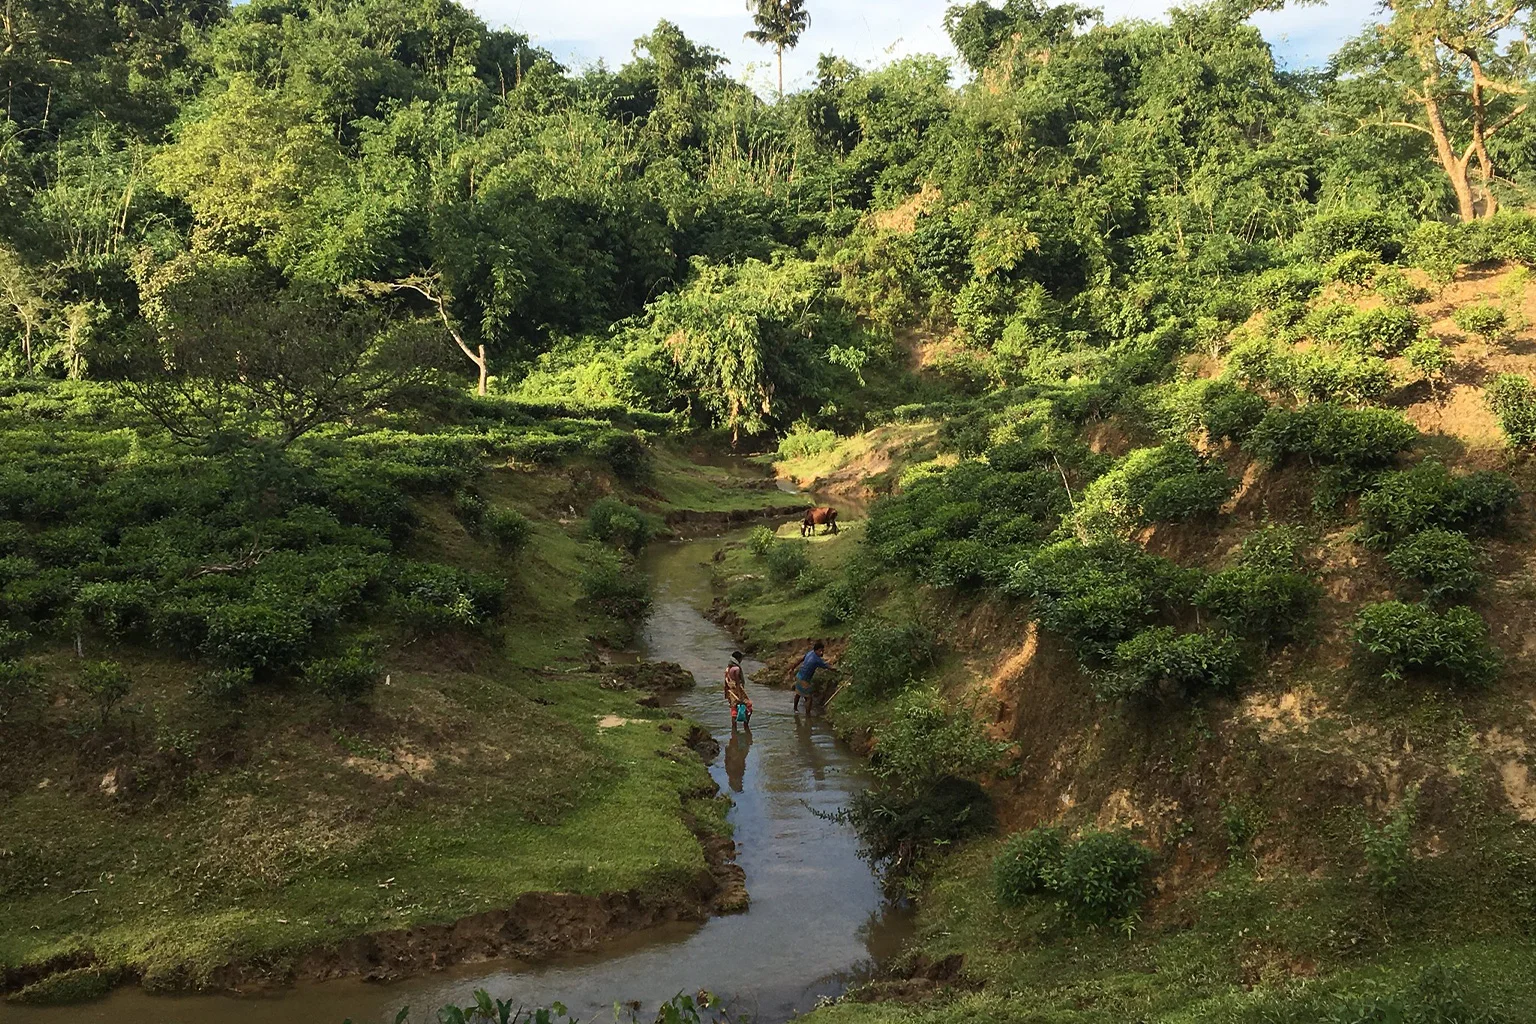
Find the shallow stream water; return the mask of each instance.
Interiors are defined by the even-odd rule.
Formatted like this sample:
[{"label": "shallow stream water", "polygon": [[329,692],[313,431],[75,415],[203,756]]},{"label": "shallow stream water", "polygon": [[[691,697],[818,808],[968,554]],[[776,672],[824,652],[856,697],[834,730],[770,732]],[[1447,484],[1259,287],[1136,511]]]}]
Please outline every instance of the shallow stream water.
[{"label": "shallow stream water", "polygon": [[561,1001],[584,1019],[611,1020],[614,1003],[635,1000],[648,1010],[676,994],[705,988],[722,997],[732,1016],[773,1024],[812,1008],[821,997],[835,995],[898,948],[910,931],[905,913],[887,904],[848,827],[828,818],[867,783],[860,762],[824,722],[791,715],[789,691],[750,681],[763,666],[748,662],[749,690],[755,709],[750,731],[732,730],[719,685],[734,642],[700,612],[712,599],[707,561],[720,544],[717,538],[654,545],[643,561],[655,584],[654,611],[644,630],[643,656],[679,663],[695,674],[700,686],[677,699],[679,709],[702,722],[722,742],[723,752],[710,771],[736,804],[730,815],[751,900],[749,912],[652,930],[617,941],[597,953],[567,956],[535,964],[505,961],[476,964],[384,985],[352,980],[311,984],[259,998],[151,996],[132,988],[85,1006],[43,1010],[0,1005],[0,1024],[337,1024],[349,1017],[359,1024],[392,1020],[399,1007],[411,1005],[413,1020],[433,1020],[438,1006],[468,1002],[475,988],[529,1007]]}]

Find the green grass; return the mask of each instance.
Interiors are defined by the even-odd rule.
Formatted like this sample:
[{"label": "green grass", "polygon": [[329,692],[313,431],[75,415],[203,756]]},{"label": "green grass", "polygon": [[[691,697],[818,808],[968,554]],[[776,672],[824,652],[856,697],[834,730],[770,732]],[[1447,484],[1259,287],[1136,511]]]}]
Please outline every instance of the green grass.
[{"label": "green grass", "polygon": [[[723,560],[714,564],[717,586],[723,588],[727,603],[743,619],[743,640],[755,646],[769,648],[783,641],[816,636],[835,637],[847,634],[848,624],[826,626],[819,621],[823,598],[823,588],[801,593],[792,585],[777,585],[768,578],[763,560],[753,554],[743,539],[727,543]],[[856,520],[840,524],[839,534],[819,533],[814,537],[802,539],[798,523],[780,524],[775,531],[780,543],[804,544],[811,565],[827,582],[839,578],[848,559],[855,553],[863,536],[864,522]]]},{"label": "green grass", "polygon": [[[684,803],[711,786],[704,765],[682,743],[683,730],[662,732],[663,712],[639,708],[631,694],[600,689],[601,675],[587,670],[593,621],[577,606],[576,577],[584,546],[557,514],[578,497],[561,473],[497,470],[479,484],[488,501],[513,505],[535,520],[533,536],[521,553],[507,557],[465,530],[441,499],[424,499],[409,555],[505,573],[512,581],[505,614],[487,635],[412,639],[380,621],[389,680],[365,708],[343,707],[284,686],[258,686],[241,706],[222,707],[188,690],[193,667],[137,650],[113,651],[135,678],[134,691],[108,734],[91,736],[75,699],[48,709],[34,742],[13,740],[0,749],[0,899],[0,965],[20,966],[79,951],[93,952],[106,968],[142,972],[147,986],[193,986],[230,958],[279,963],[305,949],[373,930],[443,922],[509,904],[523,893],[643,891],[662,899],[677,893],[705,867],[701,848],[684,821]],[[61,648],[38,659],[60,694],[72,694],[73,653]],[[131,765],[134,781],[116,798],[100,791],[106,769]],[[617,728],[598,728],[606,714],[630,720]]]},{"label": "green grass", "polygon": [[775,506],[809,505],[812,499],[779,490],[764,473],[754,472],[747,460],[721,460],[727,464],[717,465],[695,461],[675,446],[663,444],[655,449],[653,478],[649,483],[653,509],[662,513],[673,510],[728,511]]},{"label": "green grass", "polygon": [[[1129,930],[1087,928],[1070,922],[1043,901],[1010,910],[997,904],[989,874],[997,841],[975,844],[940,863],[923,900],[916,947],[932,961],[962,953],[967,979],[983,983],[982,992],[916,1008],[891,1004],[845,1004],[812,1014],[810,1021],[843,1024],[969,1020],[1186,1024],[1209,1022],[1316,1019],[1251,1016],[1308,995],[1342,999],[1343,994],[1410,989],[1423,969],[1436,964],[1455,968],[1470,992],[1483,994],[1494,1006],[1519,1007],[1536,999],[1536,981],[1525,968],[1536,949],[1513,922],[1464,917],[1452,933],[1429,931],[1420,912],[1409,908],[1422,892],[1382,901],[1355,879],[1229,868],[1158,915],[1158,922]],[[1446,883],[1442,878],[1421,880],[1424,887]]]}]

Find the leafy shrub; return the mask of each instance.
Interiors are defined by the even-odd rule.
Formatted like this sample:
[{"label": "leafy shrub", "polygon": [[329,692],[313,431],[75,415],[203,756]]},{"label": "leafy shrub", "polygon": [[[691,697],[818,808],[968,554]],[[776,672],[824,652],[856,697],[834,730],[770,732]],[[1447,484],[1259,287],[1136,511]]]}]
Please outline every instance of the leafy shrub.
[{"label": "leafy shrub", "polygon": [[1227,382],[1219,381],[1206,391],[1201,412],[1201,424],[1212,439],[1230,440],[1241,443],[1252,429],[1261,421],[1268,408],[1268,403],[1256,393]]},{"label": "leafy shrub", "polygon": [[795,576],[792,582],[792,588],[795,593],[801,595],[808,595],[824,589],[829,584],[829,577],[825,570],[817,566],[808,565]]},{"label": "leafy shrub", "polygon": [[1411,234],[1405,247],[1404,255],[1411,265],[1426,272],[1436,282],[1443,285],[1452,281],[1463,262],[1457,229],[1448,224],[1436,221],[1428,221],[1420,224]]},{"label": "leafy shrub", "polygon": [[218,702],[233,703],[240,701],[254,683],[254,674],[250,667],[243,667],[217,669],[203,674],[193,683],[193,690],[207,699]]},{"label": "leafy shrub", "polygon": [[1097,479],[1085,489],[1074,516],[1079,527],[1090,536],[1107,537],[1141,524],[1163,521],[1181,521],[1215,514],[1235,489],[1237,482],[1183,443],[1171,443],[1155,448],[1143,448],[1129,454],[1112,470]]},{"label": "leafy shrub", "polygon": [[1386,561],[1399,576],[1422,584],[1427,598],[1455,597],[1470,594],[1483,582],[1482,560],[1471,541],[1463,534],[1439,528],[1431,528],[1406,538],[1387,554]]},{"label": "leafy shrub", "polygon": [[1381,265],[1379,252],[1357,249],[1352,249],[1340,253],[1328,262],[1324,270],[1325,279],[1352,285],[1362,286],[1374,280]]},{"label": "leafy shrub", "polygon": [[1410,368],[1424,380],[1438,380],[1443,376],[1449,364],[1449,356],[1444,344],[1437,339],[1429,338],[1409,345],[1404,354]]},{"label": "leafy shrub", "polygon": [[995,813],[990,796],[975,782],[968,779],[947,778],[915,797],[873,786],[854,797],[846,815],[857,833],[865,855],[883,867],[887,885],[899,881],[912,870],[923,851],[956,843],[990,831],[995,826]]},{"label": "leafy shrub", "polygon": [[494,507],[487,510],[481,524],[482,529],[503,551],[512,552],[519,550],[526,544],[531,533],[532,525],[528,518],[515,510],[507,508]]},{"label": "leafy shrub", "polygon": [[1498,654],[1489,642],[1486,624],[1476,612],[1464,606],[1454,607],[1442,614],[1423,606],[1392,601],[1369,605],[1362,609],[1354,623],[1354,636],[1361,649],[1380,665],[1380,676],[1389,681],[1401,681],[1407,673],[1415,670],[1442,674],[1454,680],[1474,684],[1490,682],[1497,674],[1501,663]]},{"label": "leafy shrub", "polygon": [[1405,306],[1413,305],[1426,301],[1431,297],[1429,291],[1411,281],[1403,272],[1393,269],[1384,269],[1375,276],[1374,287],[1388,302]]},{"label": "leafy shrub", "polygon": [[1095,690],[1105,699],[1167,695],[1186,695],[1203,689],[1226,689],[1234,684],[1241,657],[1240,646],[1235,638],[1225,633],[1182,632],[1170,627],[1154,627],[1141,632],[1116,646],[1113,671],[1096,677]]},{"label": "leafy shrub", "polygon": [[1405,241],[1403,225],[1396,219],[1385,213],[1355,209],[1317,215],[1306,223],[1296,239],[1296,249],[1319,263],[1327,263],[1343,253],[1353,251],[1365,251],[1375,254],[1381,262],[1393,262],[1403,250]]},{"label": "leafy shrub", "polygon": [[598,541],[622,547],[637,555],[654,535],[654,527],[649,517],[640,510],[616,498],[604,497],[593,503],[587,516],[587,533]]},{"label": "leafy shrub", "polygon": [[1038,827],[1011,836],[993,863],[994,886],[1000,903],[1006,906],[1017,906],[1031,897],[1054,891],[1058,886],[1067,843],[1062,829],[1050,827]]},{"label": "leafy shrub", "polygon": [[96,707],[99,725],[104,727],[114,711],[131,690],[131,683],[127,672],[120,664],[110,661],[90,661],[83,665],[78,681],[81,691]]},{"label": "leafy shrub", "polygon": [[98,626],[111,637],[118,637],[129,631],[147,627],[151,610],[158,595],[154,586],[146,581],[136,581],[91,583],[82,585],[77,593],[77,602],[86,619]]},{"label": "leafy shrub", "polygon": [[1275,466],[1292,457],[1304,457],[1313,461],[1360,467],[1387,465],[1417,440],[1419,432],[1395,410],[1375,409],[1346,409],[1331,403],[1318,402],[1296,410],[1271,409],[1249,435],[1244,445],[1255,456]]},{"label": "leafy shrub", "polygon": [[1393,357],[1423,336],[1423,323],[1419,316],[1409,307],[1388,305],[1355,313],[1341,329],[1341,334],[1334,339],[1362,351],[1384,357]]},{"label": "leafy shrub", "polygon": [[592,552],[579,576],[578,583],[585,598],[604,613],[624,622],[636,622],[643,618],[650,606],[649,578],[615,553],[598,549]]},{"label": "leafy shrub", "polygon": [[276,607],[263,603],[230,603],[215,607],[207,615],[207,631],[202,650],[210,658],[228,667],[248,667],[259,672],[279,671],[292,665],[309,640],[310,623],[291,607]]},{"label": "leafy shrub", "polygon": [[644,480],[649,476],[652,466],[651,451],[639,434],[631,431],[611,431],[603,434],[592,444],[593,453],[610,467],[618,478],[629,483],[636,483]]},{"label": "leafy shrub", "polygon": [[1458,308],[1452,315],[1452,320],[1455,325],[1467,333],[1476,335],[1491,345],[1503,334],[1509,320],[1504,310],[1494,304],[1472,304]]},{"label": "leafy shrub", "polygon": [[1410,789],[1399,804],[1379,827],[1365,821],[1362,830],[1362,846],[1367,868],[1367,880],[1378,893],[1387,893],[1398,888],[1404,871],[1411,861],[1411,834],[1416,815],[1417,789]]},{"label": "leafy shrub", "polygon": [[824,626],[835,626],[853,619],[861,608],[863,594],[862,589],[850,580],[843,579],[832,582],[824,591],[818,614],[819,623]]},{"label": "leafy shrub", "polygon": [[902,689],[921,677],[933,664],[935,649],[934,636],[921,623],[911,619],[896,621],[874,616],[858,620],[851,634],[843,659],[843,668],[862,692],[874,697],[885,697]]},{"label": "leafy shrub", "polygon": [[1304,303],[1316,293],[1322,282],[1322,275],[1316,268],[1303,265],[1293,265],[1266,270],[1255,279],[1253,291],[1255,301],[1265,308],[1273,309],[1288,303]]},{"label": "leafy shrub", "polygon": [[1523,450],[1536,450],[1536,390],[1526,376],[1508,373],[1498,375],[1486,386],[1485,397],[1489,406],[1499,420],[1508,442],[1512,447]]},{"label": "leafy shrub", "polygon": [[994,767],[1008,745],[988,739],[970,709],[949,705],[936,691],[919,689],[904,692],[893,701],[889,720],[878,730],[870,770],[885,791],[910,796],[931,792],[941,781],[951,778],[970,779]]},{"label": "leafy shrub", "polygon": [[811,567],[805,544],[797,541],[782,541],[776,540],[763,555],[763,560],[769,581],[782,587],[791,584]]},{"label": "leafy shrub", "polygon": [[1411,535],[1435,527],[1472,533],[1489,533],[1500,529],[1519,499],[1519,489],[1508,476],[1488,470],[1464,475],[1454,475],[1438,460],[1427,459],[1413,468],[1383,475],[1375,488],[1361,496],[1361,540],[1375,546],[1386,546]]},{"label": "leafy shrub", "polygon": [[13,721],[38,700],[41,690],[37,674],[32,666],[18,660],[0,658],[0,726]]},{"label": "leafy shrub", "polygon": [[482,496],[473,490],[464,489],[459,491],[455,494],[453,504],[455,515],[463,522],[472,529],[478,528],[486,512],[487,506]]},{"label": "leafy shrub", "polygon": [[1147,625],[1169,605],[1189,599],[1197,576],[1128,542],[1109,541],[1086,544],[1069,539],[1046,548],[1014,569],[1003,589],[1010,594],[1034,599],[1033,615],[1043,627],[1061,635],[1084,658],[1109,659],[1117,647]]},{"label": "leafy shrub", "polygon": [[796,424],[794,428],[780,439],[778,447],[778,456],[785,461],[800,458],[812,458],[826,453],[836,448],[840,440],[837,434],[830,430],[815,430],[804,422]]},{"label": "leafy shrub", "polygon": [[370,695],[380,680],[383,670],[365,644],[354,644],[340,656],[310,660],[303,667],[304,680],[316,691],[339,701],[358,702]]},{"label": "leafy shrub", "polygon": [[927,563],[919,573],[919,579],[932,586],[942,588],[971,589],[993,581],[999,573],[1005,573],[1011,564],[1001,566],[997,564],[993,548],[982,541],[974,539],[938,541],[933,547]]},{"label": "leafy shrub", "polygon": [[1058,874],[1056,890],[1077,915],[1092,921],[1103,922],[1123,918],[1143,897],[1145,872],[1152,859],[1151,851],[1120,831],[1088,830],[1066,847]]},{"label": "leafy shrub", "polygon": [[1340,400],[1362,403],[1378,400],[1395,386],[1394,374],[1385,361],[1376,356],[1348,355],[1335,357],[1313,350],[1275,361],[1271,379],[1272,384],[1289,391],[1300,402],[1322,402]]},{"label": "leafy shrub", "polygon": [[1259,639],[1264,643],[1290,638],[1308,620],[1321,594],[1321,587],[1302,570],[1301,537],[1293,528],[1270,526],[1248,535],[1235,564],[1208,576],[1193,595],[1195,606],[1218,617],[1239,635]]},{"label": "leafy shrub", "polygon": [[8,660],[20,657],[31,637],[28,632],[10,627],[4,623],[0,623],[0,660]]}]

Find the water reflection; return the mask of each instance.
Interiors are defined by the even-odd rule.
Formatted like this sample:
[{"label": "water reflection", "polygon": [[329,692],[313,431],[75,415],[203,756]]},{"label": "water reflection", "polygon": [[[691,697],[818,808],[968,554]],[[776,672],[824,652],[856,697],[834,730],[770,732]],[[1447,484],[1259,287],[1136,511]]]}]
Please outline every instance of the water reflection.
[{"label": "water reflection", "polygon": [[724,761],[729,787],[732,792],[738,794],[743,793],[743,782],[747,759],[752,744],[752,734],[749,726],[738,730],[733,724],[731,737],[724,750]]}]

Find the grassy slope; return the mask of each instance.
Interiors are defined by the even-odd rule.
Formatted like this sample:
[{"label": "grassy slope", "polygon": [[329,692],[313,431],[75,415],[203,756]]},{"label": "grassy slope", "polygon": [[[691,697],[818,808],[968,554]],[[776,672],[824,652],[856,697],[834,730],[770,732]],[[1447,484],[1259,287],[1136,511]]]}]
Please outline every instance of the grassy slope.
[{"label": "grassy slope", "polygon": [[[1049,822],[1128,826],[1157,850],[1155,893],[1136,926],[1125,934],[1064,924],[1048,905],[1007,912],[993,898],[990,871],[1000,839],[979,843],[939,862],[922,907],[918,952],[933,961],[962,953],[968,982],[985,988],[944,1009],[848,1004],[819,1012],[817,1019],[852,1021],[950,1019],[1083,1021],[1248,1019],[1280,994],[1411,987],[1426,963],[1454,964],[1471,985],[1514,1007],[1536,1003],[1536,985],[1525,968],[1536,955],[1528,923],[1536,897],[1536,797],[1529,780],[1536,740],[1536,684],[1527,654],[1536,619],[1536,564],[1528,542],[1536,521],[1525,507],[1507,535],[1485,542],[1494,578],[1475,601],[1507,659],[1500,685],[1485,693],[1451,693],[1425,683],[1384,690],[1351,664],[1348,624],[1360,604],[1393,596],[1382,557],[1355,544],[1343,526],[1316,521],[1306,471],[1266,471],[1233,451],[1222,455],[1245,484],[1218,527],[1160,527],[1142,538],[1149,548],[1184,564],[1216,567],[1255,524],[1270,519],[1308,524],[1326,593],[1314,636],[1277,653],[1237,697],[1149,715],[1096,707],[1070,655],[1024,624],[1022,608],[920,591],[924,613],[949,643],[937,675],[946,690],[976,697],[999,735],[1020,743],[1021,759],[991,785],[1007,832]],[[1536,493],[1536,473],[1511,462],[1479,389],[1485,373],[1536,371],[1536,287],[1512,298],[1506,272],[1475,274],[1418,307],[1453,359],[1445,385],[1406,385],[1390,400],[1427,434],[1422,446],[1455,466],[1510,469],[1526,494]],[[821,455],[776,466],[781,475],[856,488],[860,472],[889,479],[928,455],[926,445],[871,433]],[[1415,787],[1419,793],[1410,864],[1397,891],[1379,895],[1365,883],[1364,829],[1381,823]],[[1518,312],[1514,335],[1492,345],[1464,335],[1448,319],[1456,305],[1497,300]],[[804,625],[792,610],[734,583],[727,591],[734,610],[760,631]],[[877,724],[880,710],[849,699],[834,709],[845,728]],[[1130,445],[1122,423],[1090,430],[1089,444],[1116,455]]]},{"label": "grassy slope", "polygon": [[[0,964],[21,965],[80,950],[145,973],[146,983],[191,984],[231,957],[259,957],[416,922],[441,922],[507,904],[524,891],[668,891],[704,867],[701,849],[682,821],[680,795],[709,784],[697,759],[656,756],[679,751],[680,733],[659,731],[660,712],[639,709],[632,695],[603,690],[589,666],[588,622],[576,607],[580,527],[559,519],[605,486],[590,469],[532,471],[501,467],[480,484],[489,501],[518,508],[536,521],[535,535],[521,554],[508,559],[470,535],[439,500],[424,503],[415,556],[506,573],[513,581],[503,625],[488,638],[427,641],[425,650],[396,637],[383,657],[391,678],[366,709],[346,709],[280,690],[260,689],[240,708],[223,711],[188,693],[184,666],[116,651],[137,680],[118,734],[86,757],[62,744],[8,749],[0,763],[13,783],[0,798],[6,877],[16,879],[0,918]],[[127,757],[141,733],[152,733],[157,749],[134,770],[164,772],[148,801],[105,795],[96,765]],[[664,462],[658,480],[681,500],[701,488],[698,476],[674,477]],[[716,500],[741,502],[766,492],[729,491],[710,473]],[[73,656],[61,651],[50,660],[60,679],[68,679]],[[600,731],[597,720],[612,713],[634,721]],[[49,711],[66,728],[79,709],[62,706]]]}]

